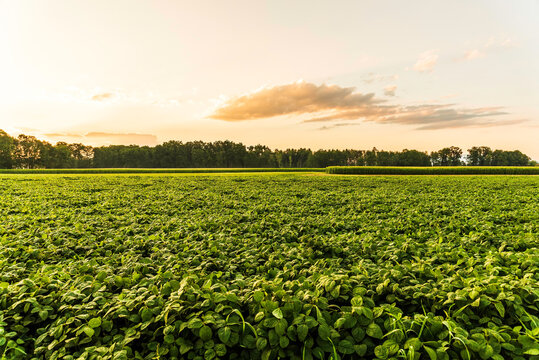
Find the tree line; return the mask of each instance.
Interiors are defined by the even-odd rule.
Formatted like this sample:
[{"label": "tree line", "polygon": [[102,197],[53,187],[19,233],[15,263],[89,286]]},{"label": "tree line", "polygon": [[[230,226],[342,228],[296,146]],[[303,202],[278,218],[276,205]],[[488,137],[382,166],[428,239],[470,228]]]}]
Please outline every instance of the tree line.
[{"label": "tree line", "polygon": [[453,146],[429,153],[406,149],[402,151],[364,150],[312,150],[303,148],[297,149],[274,150],[262,145],[248,146],[230,141],[205,142],[201,141],[184,142],[172,140],[156,146],[118,145],[95,147],[77,143],[58,142],[54,145],[31,136],[22,134],[15,138],[0,129],[0,168],[186,168],[303,168],[312,168],[332,166],[508,166],[518,166],[535,165],[528,156],[517,150],[513,151],[495,150],[485,146],[469,148],[465,157],[462,149]]}]

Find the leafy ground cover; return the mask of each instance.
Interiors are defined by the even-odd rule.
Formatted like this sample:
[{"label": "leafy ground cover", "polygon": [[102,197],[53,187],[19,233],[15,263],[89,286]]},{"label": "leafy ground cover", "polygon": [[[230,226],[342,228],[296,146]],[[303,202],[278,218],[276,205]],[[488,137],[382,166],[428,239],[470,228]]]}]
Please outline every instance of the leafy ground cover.
[{"label": "leafy ground cover", "polygon": [[297,172],[325,172],[325,168],[89,168],[87,169],[0,169],[0,174],[172,174],[177,173],[181,174],[216,173],[260,173]]},{"label": "leafy ground cover", "polygon": [[238,175],[67,176],[0,176],[0,355],[7,359],[377,359],[537,359],[539,354],[539,274],[539,178],[533,176],[355,177],[298,174]]},{"label": "leafy ground cover", "polygon": [[479,175],[539,175],[539,166],[445,166],[423,167],[411,167],[403,166],[399,167],[371,166],[331,166],[326,168],[326,172],[330,174],[339,174],[378,175]]}]

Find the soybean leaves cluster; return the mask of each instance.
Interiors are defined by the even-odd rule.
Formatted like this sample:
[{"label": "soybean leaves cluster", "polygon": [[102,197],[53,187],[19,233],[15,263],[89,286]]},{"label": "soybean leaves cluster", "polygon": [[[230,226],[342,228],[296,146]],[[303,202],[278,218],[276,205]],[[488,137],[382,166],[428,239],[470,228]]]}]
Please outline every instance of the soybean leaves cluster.
[{"label": "soybean leaves cluster", "polygon": [[0,358],[7,359],[389,359],[537,359],[539,354],[539,251],[539,178],[529,176],[449,177],[347,177],[289,174],[285,175],[169,176],[64,176],[56,175],[10,176],[0,177]]}]

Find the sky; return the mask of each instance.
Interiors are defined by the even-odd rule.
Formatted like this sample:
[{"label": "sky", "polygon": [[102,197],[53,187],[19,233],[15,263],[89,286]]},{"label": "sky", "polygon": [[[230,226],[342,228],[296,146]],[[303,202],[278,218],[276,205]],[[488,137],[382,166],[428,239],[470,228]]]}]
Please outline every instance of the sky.
[{"label": "sky", "polygon": [[0,0],[0,128],[15,136],[22,132],[49,141],[81,142],[89,145],[128,144],[153,145],[170,140],[230,140],[250,145],[262,144],[274,148],[337,148],[434,151],[447,146],[489,146],[494,149],[519,150],[539,161],[539,0],[412,1],[275,1],[53,0],[44,1]]}]

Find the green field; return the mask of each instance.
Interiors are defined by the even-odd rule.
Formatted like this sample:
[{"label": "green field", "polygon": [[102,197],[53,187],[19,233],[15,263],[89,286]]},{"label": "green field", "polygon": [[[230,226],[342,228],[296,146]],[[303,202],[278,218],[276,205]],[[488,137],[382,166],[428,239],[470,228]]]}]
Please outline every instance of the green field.
[{"label": "green field", "polygon": [[301,172],[325,172],[325,168],[89,168],[87,169],[0,169],[0,174],[172,174],[223,173],[254,173]]},{"label": "green field", "polygon": [[539,359],[539,176],[468,176],[464,177],[384,176],[360,177],[314,174],[154,175],[0,175],[0,358],[9,359],[421,359]]},{"label": "green field", "polygon": [[331,166],[326,168],[326,172],[329,174],[354,175],[539,175],[539,166],[435,166],[415,167],[403,166],[399,167],[393,166]]}]

